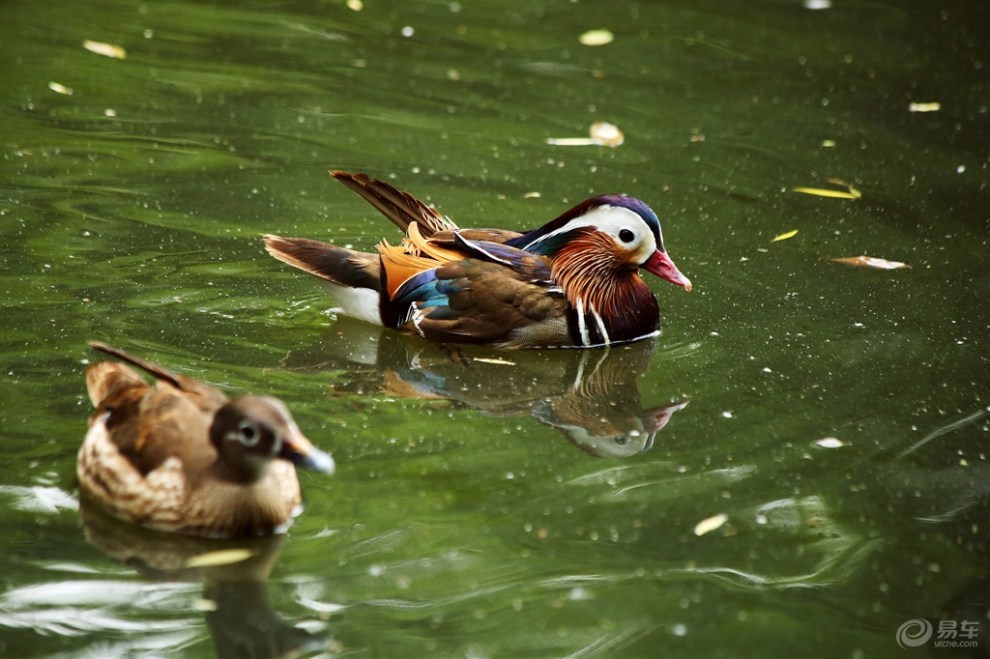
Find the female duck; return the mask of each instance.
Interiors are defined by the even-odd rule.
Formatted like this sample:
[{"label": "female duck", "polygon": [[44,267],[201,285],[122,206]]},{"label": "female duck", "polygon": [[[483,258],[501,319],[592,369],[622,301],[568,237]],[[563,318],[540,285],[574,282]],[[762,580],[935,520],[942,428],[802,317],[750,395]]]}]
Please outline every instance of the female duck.
[{"label": "female duck", "polygon": [[221,392],[205,384],[103,344],[93,343],[95,349],[115,356],[153,375],[158,381],[152,386],[127,365],[110,361],[91,364],[86,375],[88,394],[97,410],[90,419],[90,428],[78,453],[77,474],[82,492],[116,516],[150,528],[207,537],[243,537],[265,535],[284,530],[301,506],[300,488],[293,465],[331,474],[335,466],[331,456],[317,449],[302,435],[285,405],[276,398],[264,396],[239,396],[229,401]]}]

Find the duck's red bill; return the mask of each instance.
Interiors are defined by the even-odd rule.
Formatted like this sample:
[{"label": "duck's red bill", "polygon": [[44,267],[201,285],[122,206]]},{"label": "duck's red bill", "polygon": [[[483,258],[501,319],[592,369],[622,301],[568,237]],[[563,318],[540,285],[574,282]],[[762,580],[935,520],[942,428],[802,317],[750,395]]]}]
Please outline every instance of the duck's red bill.
[{"label": "duck's red bill", "polygon": [[667,254],[666,252],[656,251],[646,262],[643,266],[646,270],[676,285],[683,287],[685,291],[691,292],[692,288],[692,284],[690,280],[682,274]]}]

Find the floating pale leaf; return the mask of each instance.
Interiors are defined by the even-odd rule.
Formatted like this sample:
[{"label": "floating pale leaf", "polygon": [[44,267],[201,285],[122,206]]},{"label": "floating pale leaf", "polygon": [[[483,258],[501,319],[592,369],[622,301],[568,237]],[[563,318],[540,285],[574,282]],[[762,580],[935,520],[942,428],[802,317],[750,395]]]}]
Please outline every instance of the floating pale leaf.
[{"label": "floating pale leaf", "polygon": [[616,147],[622,144],[624,140],[624,135],[620,129],[615,125],[607,122],[599,121],[592,124],[589,130],[589,137],[583,138],[548,138],[547,143],[552,145],[565,146],[587,146],[591,145],[598,146]]},{"label": "floating pale leaf", "polygon": [[775,242],[785,240],[792,238],[800,231],[795,229],[778,235],[773,238],[771,242]]},{"label": "floating pale leaf", "polygon": [[858,199],[862,197],[862,193],[851,183],[840,178],[832,177],[825,179],[825,181],[831,184],[847,188],[850,194],[854,196],[854,198]]},{"label": "floating pale leaf", "polygon": [[942,108],[939,102],[911,102],[909,105],[909,112],[933,112],[938,111]]},{"label": "floating pale leaf", "polygon": [[256,553],[249,549],[243,548],[236,548],[209,552],[192,557],[187,560],[185,564],[187,568],[213,567],[234,564],[251,558]]},{"label": "floating pale leaf", "polygon": [[728,519],[725,514],[718,514],[704,519],[696,524],[694,528],[694,534],[697,536],[701,536],[717,529],[721,527]]},{"label": "floating pale leaf", "polygon": [[346,6],[353,11],[357,12],[363,10],[364,5],[362,0],[346,0]]},{"label": "floating pale leaf", "polygon": [[598,145],[598,143],[593,139],[589,137],[573,137],[571,138],[547,138],[547,144],[559,146],[589,146]]},{"label": "floating pale leaf", "polygon": [[830,258],[829,260],[835,262],[858,267],[866,267],[889,270],[910,268],[911,267],[908,263],[887,260],[885,259],[863,255],[854,257]]},{"label": "floating pale leaf", "polygon": [[48,82],[48,88],[52,91],[64,95],[73,95],[73,89],[53,81]]},{"label": "floating pale leaf", "polygon": [[814,444],[822,448],[839,448],[846,445],[843,441],[837,438],[831,437],[828,437],[817,440]]},{"label": "floating pale leaf", "polygon": [[112,44],[88,40],[83,40],[83,47],[93,53],[116,59],[126,59],[127,53],[122,47]]},{"label": "floating pale leaf", "polygon": [[615,125],[608,122],[600,121],[593,123],[590,128],[590,137],[598,143],[604,146],[615,147],[621,145],[624,140],[624,135],[620,129]]},{"label": "floating pale leaf", "polygon": [[614,39],[614,35],[609,29],[596,29],[587,31],[580,35],[579,40],[582,45],[589,46],[601,46],[611,43]]},{"label": "floating pale leaf", "polygon": [[494,358],[474,357],[473,361],[490,364],[501,365],[516,365],[516,362],[511,361],[499,358]]}]

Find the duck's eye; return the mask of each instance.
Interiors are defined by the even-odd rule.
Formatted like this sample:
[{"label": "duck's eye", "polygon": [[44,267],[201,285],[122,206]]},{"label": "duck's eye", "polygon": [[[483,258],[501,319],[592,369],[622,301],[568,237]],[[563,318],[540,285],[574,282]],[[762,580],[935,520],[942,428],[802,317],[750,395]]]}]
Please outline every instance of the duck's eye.
[{"label": "duck's eye", "polygon": [[635,235],[633,231],[629,229],[621,229],[618,235],[620,240],[624,243],[629,243],[633,241],[635,237]]},{"label": "duck's eye", "polygon": [[256,425],[247,420],[243,420],[238,425],[238,440],[245,446],[251,447],[256,445],[260,438],[260,432]]}]

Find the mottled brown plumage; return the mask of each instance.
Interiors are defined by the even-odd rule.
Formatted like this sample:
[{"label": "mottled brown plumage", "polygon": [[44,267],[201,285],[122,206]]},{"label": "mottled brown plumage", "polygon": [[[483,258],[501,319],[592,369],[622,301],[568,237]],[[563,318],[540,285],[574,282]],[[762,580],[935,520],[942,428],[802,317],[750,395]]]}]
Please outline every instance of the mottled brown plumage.
[{"label": "mottled brown plumage", "polygon": [[77,473],[81,491],[114,515],[151,528],[207,537],[240,537],[264,535],[284,529],[301,506],[301,495],[294,465],[329,473],[333,471],[333,458],[317,449],[302,435],[284,404],[276,398],[263,396],[241,396],[228,400],[220,391],[200,382],[101,343],[93,343],[93,348],[115,356],[155,376],[156,382],[150,385],[129,366],[114,361],[91,364],[86,375],[88,394],[96,409],[89,422],[89,430],[78,454]]}]

